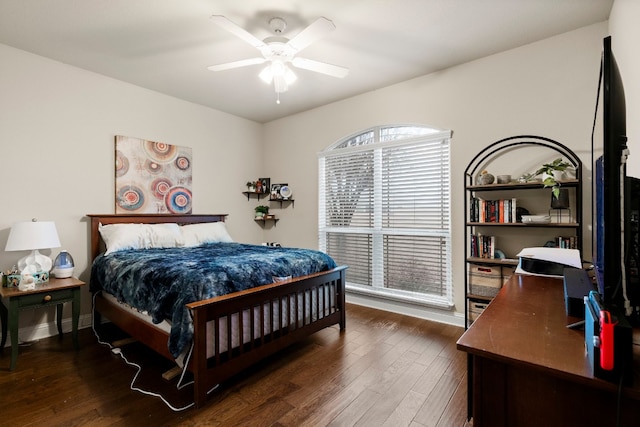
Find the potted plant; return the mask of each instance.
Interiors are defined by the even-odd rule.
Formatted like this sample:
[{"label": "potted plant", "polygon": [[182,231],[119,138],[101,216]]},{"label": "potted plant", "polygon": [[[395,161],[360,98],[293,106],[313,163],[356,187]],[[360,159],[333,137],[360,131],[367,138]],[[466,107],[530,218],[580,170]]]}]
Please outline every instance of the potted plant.
[{"label": "potted plant", "polygon": [[543,186],[552,188],[552,193],[556,199],[559,197],[560,189],[560,185],[559,181],[563,172],[567,170],[567,168],[571,167],[571,164],[558,158],[551,162],[542,165],[534,174],[535,177],[541,174]]},{"label": "potted plant", "polygon": [[269,207],[264,205],[260,205],[256,207],[255,208],[255,218],[262,218],[266,215],[268,214],[269,208]]},{"label": "potted plant", "polygon": [[255,186],[255,182],[251,181],[247,181],[246,185],[247,187],[247,191],[251,192],[255,192],[256,191]]}]

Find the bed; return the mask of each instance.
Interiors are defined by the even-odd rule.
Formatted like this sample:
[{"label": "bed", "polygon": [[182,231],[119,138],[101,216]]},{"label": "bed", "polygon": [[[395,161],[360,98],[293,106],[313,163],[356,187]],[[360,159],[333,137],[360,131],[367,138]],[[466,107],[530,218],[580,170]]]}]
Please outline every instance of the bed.
[{"label": "bed", "polygon": [[[322,329],[337,324],[342,332],[345,327],[345,266],[336,266],[325,271],[320,271],[296,277],[280,273],[269,283],[230,293],[185,303],[190,319],[191,336],[190,357],[185,358],[185,368],[192,372],[194,379],[194,401],[196,406],[203,406],[209,390],[264,358]],[[164,327],[160,324],[148,321],[117,301],[120,297],[108,297],[92,277],[91,288],[94,295],[94,326],[98,326],[104,316],[134,339],[146,345],[170,360],[176,360],[176,348],[168,345],[173,335],[171,327]],[[114,224],[165,224],[173,226],[177,224],[185,230],[197,224],[223,223],[227,215],[169,215],[161,214],[139,215],[93,215],[89,216],[91,241],[90,246],[92,264],[104,256],[106,246],[99,229]]]}]

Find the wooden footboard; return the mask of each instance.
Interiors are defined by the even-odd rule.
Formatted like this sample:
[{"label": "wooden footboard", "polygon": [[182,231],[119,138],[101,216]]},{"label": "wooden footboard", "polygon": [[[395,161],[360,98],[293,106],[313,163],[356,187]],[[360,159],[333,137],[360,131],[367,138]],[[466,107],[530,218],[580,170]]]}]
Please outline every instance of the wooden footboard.
[{"label": "wooden footboard", "polygon": [[[205,402],[208,390],[266,357],[328,326],[339,324],[342,331],[345,327],[345,267],[339,267],[328,272],[319,273],[224,296],[189,304],[192,311],[194,324],[194,347],[190,365],[195,380],[194,387],[196,406],[200,406]],[[220,342],[220,323],[226,325],[227,342]],[[207,342],[214,344],[212,354],[207,357]],[[236,319],[238,328],[232,328],[228,319]],[[250,332],[249,340],[242,334],[246,326]],[[207,336],[207,322],[214,327]],[[243,343],[237,346],[232,345],[233,341]]]},{"label": "wooden footboard", "polygon": [[[345,265],[329,271],[296,278],[194,303],[187,304],[193,316],[194,334],[194,345],[188,367],[194,376],[194,398],[196,406],[202,406],[206,400],[208,390],[268,356],[326,327],[338,324],[342,331],[345,327]],[[104,315],[125,332],[167,358],[172,359],[167,347],[168,333],[144,321],[98,294],[94,298],[94,323],[99,323],[99,315]],[[89,215],[91,224],[91,260],[95,258],[104,248],[98,230],[98,224],[129,223],[151,223],[174,222],[181,224],[204,222],[224,221],[226,215]]]}]

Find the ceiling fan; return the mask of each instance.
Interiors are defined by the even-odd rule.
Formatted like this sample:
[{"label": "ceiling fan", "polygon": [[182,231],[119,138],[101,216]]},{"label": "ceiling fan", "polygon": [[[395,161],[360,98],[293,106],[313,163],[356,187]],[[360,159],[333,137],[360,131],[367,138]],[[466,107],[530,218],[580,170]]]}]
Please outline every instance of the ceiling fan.
[{"label": "ceiling fan", "polygon": [[295,81],[297,77],[287,65],[290,64],[297,68],[308,70],[339,78],[343,78],[349,73],[347,68],[296,56],[301,51],[315,41],[334,30],[335,26],[331,20],[321,17],[291,39],[281,36],[286,27],[285,19],[275,17],[269,20],[269,25],[275,35],[261,40],[251,34],[227,18],[221,15],[212,15],[211,20],[221,27],[258,49],[263,56],[210,66],[208,69],[212,71],[220,71],[247,66],[269,63],[268,65],[259,75],[262,80],[269,84],[273,82],[277,98],[277,103],[280,103],[279,94],[288,90],[289,85]]}]

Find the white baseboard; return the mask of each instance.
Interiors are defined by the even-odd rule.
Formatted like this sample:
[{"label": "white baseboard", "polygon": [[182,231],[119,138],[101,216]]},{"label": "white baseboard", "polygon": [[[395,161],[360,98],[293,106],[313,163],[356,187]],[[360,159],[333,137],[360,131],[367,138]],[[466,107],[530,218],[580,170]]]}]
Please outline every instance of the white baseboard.
[{"label": "white baseboard", "polygon": [[[55,320],[50,322],[24,327],[19,327],[18,333],[19,337],[18,342],[23,343],[35,341],[57,335],[58,331]],[[82,329],[92,326],[92,314],[80,315],[78,328]],[[71,318],[64,318],[62,321],[62,330],[64,334],[72,331],[72,323]],[[11,342],[10,331],[8,334],[6,346],[10,346]]]}]

